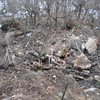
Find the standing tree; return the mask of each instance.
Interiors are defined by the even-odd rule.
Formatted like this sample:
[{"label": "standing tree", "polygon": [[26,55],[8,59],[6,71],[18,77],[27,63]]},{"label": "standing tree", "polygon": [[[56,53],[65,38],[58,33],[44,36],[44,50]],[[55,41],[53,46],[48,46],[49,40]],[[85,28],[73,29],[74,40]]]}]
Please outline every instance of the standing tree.
[{"label": "standing tree", "polygon": [[40,7],[39,6],[39,2],[38,1],[40,0],[20,0],[20,1],[22,5],[22,9],[24,9],[28,16],[29,16],[31,25],[34,26],[36,26],[37,22],[36,23],[37,18],[36,20],[37,16],[38,14],[39,16]]},{"label": "standing tree", "polygon": [[74,2],[73,0],[73,5],[75,8],[76,13],[77,11],[77,18],[79,21],[81,16],[82,10],[84,8],[86,1],[84,0],[75,0]]},{"label": "standing tree", "polygon": [[45,0],[43,1],[44,3],[44,10],[46,11],[47,15],[47,24],[49,21],[51,26],[51,12],[53,5],[53,4],[55,0]]},{"label": "standing tree", "polygon": [[15,14],[16,14],[18,10],[17,3],[18,5],[17,0],[8,0],[6,1],[7,3],[7,9],[6,7],[7,11],[7,12],[11,13],[13,18],[14,21],[15,19]]}]

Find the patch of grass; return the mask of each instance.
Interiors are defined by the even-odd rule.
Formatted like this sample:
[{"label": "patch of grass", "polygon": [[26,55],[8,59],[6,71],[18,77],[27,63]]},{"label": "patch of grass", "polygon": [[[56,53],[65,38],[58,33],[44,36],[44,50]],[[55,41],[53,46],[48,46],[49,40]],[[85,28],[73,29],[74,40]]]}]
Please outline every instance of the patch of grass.
[{"label": "patch of grass", "polygon": [[40,95],[38,99],[41,100],[42,100],[42,97]]},{"label": "patch of grass", "polygon": [[78,29],[82,29],[82,26],[77,26],[74,28]]},{"label": "patch of grass", "polygon": [[43,70],[41,71],[45,70],[45,66],[41,65],[39,67],[38,65],[38,70]]},{"label": "patch of grass", "polygon": [[56,95],[57,100],[61,100],[61,99],[63,95],[63,93],[59,92],[61,93],[58,93],[57,97]]},{"label": "patch of grass", "polygon": [[12,28],[11,31],[16,31],[16,28]]}]

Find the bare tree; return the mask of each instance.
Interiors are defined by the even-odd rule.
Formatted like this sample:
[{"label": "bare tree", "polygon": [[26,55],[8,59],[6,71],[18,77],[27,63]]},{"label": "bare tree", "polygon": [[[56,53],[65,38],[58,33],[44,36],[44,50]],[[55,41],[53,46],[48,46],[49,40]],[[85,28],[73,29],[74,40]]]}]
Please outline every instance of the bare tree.
[{"label": "bare tree", "polygon": [[55,0],[45,0],[41,3],[44,3],[44,10],[46,11],[47,15],[47,24],[49,21],[51,25],[51,12],[53,5],[53,4]]},{"label": "bare tree", "polygon": [[[4,16],[8,15],[8,14],[13,16],[13,19],[20,17],[21,20],[26,22],[28,26],[29,25],[32,26],[36,26],[40,20],[41,23],[42,18],[44,18],[46,22],[46,24],[50,26],[50,27],[54,25],[55,29],[57,29],[57,27],[60,21],[63,23],[65,28],[66,28],[66,21],[69,19],[67,18],[76,19],[79,21],[77,22],[87,22],[86,20],[91,23],[91,22],[95,22],[95,20],[99,20],[100,18],[100,0],[0,0],[2,3],[2,9],[0,10],[0,14]],[[46,25],[43,22],[42,20],[42,25]],[[45,14],[45,17],[42,16],[42,14]]]},{"label": "bare tree", "polygon": [[76,13],[77,11],[77,19],[80,20],[81,12],[82,14],[82,9],[84,8],[86,1],[84,0],[75,0],[74,2],[73,0],[73,5],[75,8]]},{"label": "bare tree", "polygon": [[1,15],[6,16],[7,11],[6,6],[6,0],[0,0],[2,4],[2,6],[0,12]]},{"label": "bare tree", "polygon": [[53,11],[53,15],[51,15],[51,16],[55,22],[55,29],[57,29],[58,21],[59,16],[58,18],[58,16],[59,10],[61,6],[61,4],[63,0],[55,0],[53,8],[54,8]]},{"label": "bare tree", "polygon": [[20,0],[21,4],[22,4],[22,8],[23,8],[30,18],[30,21],[31,25],[36,26],[36,20],[38,13],[39,15],[40,8],[38,2],[38,0]]},{"label": "bare tree", "polygon": [[12,15],[14,21],[15,14],[17,13],[18,9],[17,4],[17,0],[6,0],[7,4],[7,8],[6,8],[8,12],[10,12]]}]

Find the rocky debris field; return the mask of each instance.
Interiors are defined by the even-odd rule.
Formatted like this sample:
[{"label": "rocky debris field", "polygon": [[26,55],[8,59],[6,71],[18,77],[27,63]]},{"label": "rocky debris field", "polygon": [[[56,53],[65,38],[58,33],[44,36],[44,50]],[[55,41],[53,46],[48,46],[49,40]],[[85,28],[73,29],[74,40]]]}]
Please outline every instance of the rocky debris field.
[{"label": "rocky debris field", "polygon": [[62,31],[61,30],[55,31],[47,29],[42,28],[38,28],[34,30],[31,30],[25,33],[19,31],[4,33],[1,34],[0,38],[0,100],[100,100],[100,57],[99,55],[100,49],[99,33],[96,29],[92,30],[85,26],[81,29],[80,30]]}]

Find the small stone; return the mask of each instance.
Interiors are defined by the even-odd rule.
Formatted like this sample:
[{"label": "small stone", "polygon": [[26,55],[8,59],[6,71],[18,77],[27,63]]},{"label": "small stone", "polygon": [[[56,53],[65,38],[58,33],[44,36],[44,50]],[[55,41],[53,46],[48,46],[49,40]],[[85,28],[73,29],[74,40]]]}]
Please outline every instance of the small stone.
[{"label": "small stone", "polygon": [[53,78],[56,78],[56,75],[53,75]]},{"label": "small stone", "polygon": [[39,53],[35,52],[34,51],[34,56],[35,56],[39,57]]},{"label": "small stone", "polygon": [[58,51],[56,54],[56,56],[60,57],[61,55],[61,51]]},{"label": "small stone", "polygon": [[91,72],[87,70],[83,70],[83,74],[88,76],[90,73]]},{"label": "small stone", "polygon": [[94,78],[96,81],[100,81],[100,76],[99,75],[95,75]]},{"label": "small stone", "polygon": [[27,37],[31,37],[32,35],[32,33],[30,32],[26,34]]}]

